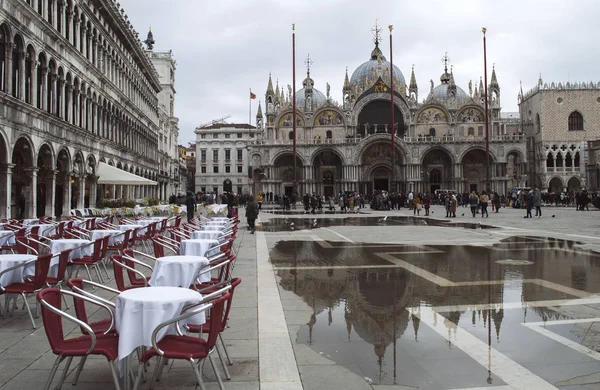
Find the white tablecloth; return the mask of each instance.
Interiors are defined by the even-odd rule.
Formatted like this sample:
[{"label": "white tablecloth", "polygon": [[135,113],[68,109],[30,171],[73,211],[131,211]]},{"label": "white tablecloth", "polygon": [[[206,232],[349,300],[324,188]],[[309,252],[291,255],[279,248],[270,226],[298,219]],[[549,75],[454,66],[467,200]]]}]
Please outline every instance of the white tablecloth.
[{"label": "white tablecloth", "polygon": [[16,232],[10,231],[6,231],[2,230],[4,231],[0,231],[0,246],[14,245],[16,244],[15,233]]},{"label": "white tablecloth", "polygon": [[[194,283],[194,278],[200,269],[208,265],[208,258],[199,256],[166,256],[155,259],[156,261],[149,284],[152,286],[161,286],[182,287],[187,288]],[[207,278],[203,277],[202,282],[206,281],[210,281],[210,274]]]},{"label": "white tablecloth", "polygon": [[[179,315],[185,305],[197,303],[202,299],[201,294],[188,288],[168,287],[145,287],[128,290],[120,293],[116,300],[116,328],[119,334],[119,360],[126,358],[139,346],[152,347],[152,334],[155,328],[161,323]],[[204,312],[190,318],[187,323],[203,324],[205,320]],[[159,334],[157,340],[161,339],[168,333],[174,333],[174,328],[165,327]]]},{"label": "white tablecloth", "polygon": [[225,217],[227,214],[227,205],[225,204],[212,204],[208,206],[207,207],[207,215],[212,216],[221,216]]},{"label": "white tablecloth", "polygon": [[[35,272],[35,264],[25,267],[21,267],[5,274],[0,277],[0,285],[6,286],[12,283],[22,282],[25,275],[33,275]],[[38,258],[34,255],[7,254],[5,255],[0,255],[0,272],[17,265],[25,263]]]},{"label": "white tablecloth", "polygon": [[90,232],[91,242],[99,238],[103,238],[107,236],[112,236],[109,239],[108,244],[111,246],[122,243],[124,239],[124,233],[120,230],[94,230]]},{"label": "white tablecloth", "polygon": [[[93,254],[94,244],[88,245],[82,248],[80,247],[86,244],[90,244],[92,241],[87,240],[83,239],[60,239],[56,240],[50,240],[50,249],[51,253],[55,254],[59,253],[64,250],[69,249],[73,249],[70,254],[69,259],[78,259],[84,256],[89,256]],[[52,258],[51,266],[58,263],[58,257]]]},{"label": "white tablecloth", "polygon": [[24,219],[23,222],[23,226],[33,225],[35,224],[39,224],[39,219]]},{"label": "white tablecloth", "polygon": [[214,255],[219,253],[219,248],[211,251],[210,248],[219,245],[219,241],[211,239],[188,239],[181,241],[180,251],[180,255],[191,256],[199,256],[210,257]]},{"label": "white tablecloth", "polygon": [[225,241],[227,239],[226,238],[222,231],[216,230],[199,230],[193,232],[191,238],[194,239],[210,239],[217,240],[221,243]]},{"label": "white tablecloth", "polygon": [[207,225],[203,226],[203,229],[206,230],[221,231],[225,230],[223,226],[219,225]]},{"label": "white tablecloth", "polygon": [[222,221],[229,222],[230,220],[229,218],[225,217],[211,217],[210,219],[213,221]]},{"label": "white tablecloth", "polygon": [[48,237],[56,234],[56,229],[55,225],[51,224],[35,224],[33,225],[29,225],[26,230],[27,234],[31,234],[31,229],[37,226],[39,227],[39,235],[41,236]]},{"label": "white tablecloth", "polygon": [[140,228],[140,225],[119,225],[119,230],[123,232],[123,231],[132,230],[139,228],[141,229],[137,232],[137,237],[144,235],[147,229],[146,227],[142,227]]}]

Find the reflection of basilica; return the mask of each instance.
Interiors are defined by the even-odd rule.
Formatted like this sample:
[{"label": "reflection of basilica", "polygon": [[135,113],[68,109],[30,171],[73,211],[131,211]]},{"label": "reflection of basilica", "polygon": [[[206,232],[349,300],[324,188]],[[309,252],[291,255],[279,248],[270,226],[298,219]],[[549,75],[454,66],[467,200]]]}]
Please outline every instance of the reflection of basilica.
[{"label": "reflection of basilica", "polygon": [[[265,98],[265,116],[260,105],[257,117],[258,136],[251,148],[251,163],[255,187],[278,194],[292,192],[295,175],[300,193],[313,192],[329,195],[344,190],[356,190],[364,194],[377,189],[391,189],[396,181],[398,190],[432,191],[436,189],[453,189],[459,191],[482,190],[485,177],[485,152],[484,89],[482,80],[474,87],[470,81],[468,93],[455,84],[453,71],[449,70],[447,56],[443,73],[436,87],[432,79],[428,96],[420,102],[414,68],[408,85],[400,69],[393,67],[394,91],[394,110],[395,158],[391,159],[390,65],[379,47],[380,39],[377,33],[374,47],[368,60],[357,68],[350,77],[346,71],[341,103],[335,102],[330,96],[328,83],[326,95],[316,89],[309,67],[302,88],[296,94],[296,137],[297,141],[296,172],[294,176],[294,158],[292,152],[293,130],[291,86],[286,92],[277,84],[275,89],[270,75]],[[524,144],[518,135],[505,135],[500,117],[500,88],[493,69],[488,90],[490,108],[490,175],[493,189],[503,193],[513,184],[514,172],[521,171],[525,159]],[[395,164],[392,178],[392,160]]]}]

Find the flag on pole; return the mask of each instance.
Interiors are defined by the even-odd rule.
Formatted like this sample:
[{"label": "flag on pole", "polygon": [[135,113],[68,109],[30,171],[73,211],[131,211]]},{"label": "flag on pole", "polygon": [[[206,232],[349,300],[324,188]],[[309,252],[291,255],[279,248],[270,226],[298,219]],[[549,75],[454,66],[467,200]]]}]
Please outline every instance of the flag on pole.
[{"label": "flag on pole", "polygon": [[255,96],[257,95],[251,92],[250,93],[250,99],[256,99],[257,96]]}]

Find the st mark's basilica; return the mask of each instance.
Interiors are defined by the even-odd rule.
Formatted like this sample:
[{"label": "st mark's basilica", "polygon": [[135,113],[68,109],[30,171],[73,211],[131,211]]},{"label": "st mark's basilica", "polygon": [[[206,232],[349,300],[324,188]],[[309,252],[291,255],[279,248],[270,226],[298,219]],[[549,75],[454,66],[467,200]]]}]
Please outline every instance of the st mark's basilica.
[{"label": "st mark's basilica", "polygon": [[[307,60],[307,73],[300,90],[296,92],[297,171],[294,175],[292,118],[293,114],[291,85],[286,90],[277,83],[275,88],[270,74],[265,97],[264,115],[260,104],[256,118],[258,136],[250,147],[250,171],[254,184],[254,192],[292,193],[296,179],[298,193],[316,193],[328,196],[343,191],[370,193],[375,190],[388,190],[430,192],[435,190],[478,191],[485,189],[486,174],[484,90],[483,80],[468,85],[468,92],[456,85],[452,68],[448,69],[447,55],[438,84],[432,80],[425,99],[420,97],[413,66],[408,84],[400,68],[393,66],[395,158],[391,154],[391,117],[390,64],[382,52],[380,34],[376,27],[374,45],[369,56],[350,75],[346,69],[341,104],[332,99],[329,85],[310,72],[311,60]],[[489,116],[489,150],[490,188],[502,194],[526,181],[523,177],[526,146],[522,135],[503,124],[501,113],[500,86],[493,68],[488,88]],[[325,93],[316,88],[313,77],[327,86]]]}]

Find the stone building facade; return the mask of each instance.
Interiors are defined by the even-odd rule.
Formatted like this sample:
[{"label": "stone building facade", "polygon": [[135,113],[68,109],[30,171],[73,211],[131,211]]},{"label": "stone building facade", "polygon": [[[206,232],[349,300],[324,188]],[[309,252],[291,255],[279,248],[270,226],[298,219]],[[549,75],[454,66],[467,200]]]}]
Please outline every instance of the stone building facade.
[{"label": "stone building facade", "polygon": [[[301,90],[296,92],[297,155],[295,165],[292,149],[292,92],[289,84],[286,91],[277,84],[275,89],[270,75],[265,96],[265,115],[260,111],[257,116],[258,137],[251,145],[251,168],[256,190],[291,194],[297,181],[297,192],[333,195],[345,189],[369,194],[376,190],[389,190],[429,192],[439,189],[462,191],[483,190],[486,186],[486,174],[484,88],[482,80],[476,86],[469,82],[468,93],[458,86],[446,62],[439,84],[430,81],[430,89],[421,103],[414,68],[408,83],[397,66],[392,69],[379,47],[379,36],[367,61],[356,68],[350,77],[346,71],[341,103],[334,101],[326,83],[326,93],[317,90],[309,68]],[[489,187],[502,193],[520,183],[525,164],[525,147],[520,134],[507,134],[501,118],[500,89],[495,70],[493,69],[488,90],[489,106]],[[393,73],[394,138],[394,157],[391,148],[391,89],[390,72]]]},{"label": "stone building facade", "polygon": [[196,149],[195,192],[220,194],[224,192],[233,192],[237,194],[252,193],[248,172],[248,145],[255,136],[256,130],[254,126],[246,124],[213,123],[196,128]]},{"label": "stone building facade", "polygon": [[95,207],[98,198],[137,198],[158,196],[157,187],[152,185],[98,185],[100,164],[112,165],[137,177],[157,180],[159,119],[157,94],[163,91],[159,77],[126,15],[116,2],[109,0],[58,1],[54,0],[4,0],[0,11],[0,137],[0,217],[66,216],[71,208]]},{"label": "stone building facade", "polygon": [[145,42],[148,46],[147,54],[158,74],[162,90],[158,93],[159,122],[158,129],[158,168],[157,175],[159,199],[165,200],[171,195],[176,195],[181,191],[185,190],[185,172],[181,172],[180,159],[178,148],[179,131],[178,124],[179,120],[175,115],[175,97],[176,93],[175,84],[176,62],[171,51],[152,51],[151,48],[155,42],[151,30]]},{"label": "stone building facade", "polygon": [[528,184],[552,192],[575,191],[581,188],[588,187],[586,170],[590,141],[600,140],[600,83],[588,82],[544,83],[541,76],[536,86],[526,93],[519,93],[519,105],[523,129],[527,138],[528,160]]}]

